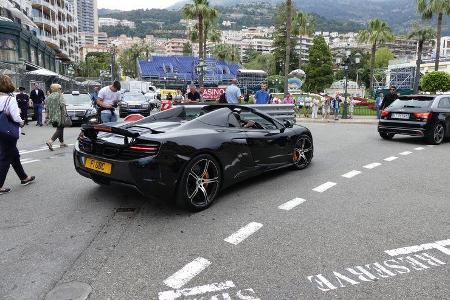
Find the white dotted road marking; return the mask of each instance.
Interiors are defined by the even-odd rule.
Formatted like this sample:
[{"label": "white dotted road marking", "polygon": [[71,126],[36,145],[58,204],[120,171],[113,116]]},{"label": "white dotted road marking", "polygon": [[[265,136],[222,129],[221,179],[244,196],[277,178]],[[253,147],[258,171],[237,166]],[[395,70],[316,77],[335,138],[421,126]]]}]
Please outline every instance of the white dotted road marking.
[{"label": "white dotted road marking", "polygon": [[399,158],[395,156],[390,156],[392,157],[385,158],[384,161],[390,162],[395,160]]},{"label": "white dotted road marking", "polygon": [[253,222],[251,222],[234,233],[225,239],[223,240],[234,245],[237,245],[243,241],[263,227],[263,225],[259,223]]},{"label": "white dotted road marking", "polygon": [[412,154],[412,152],[410,151],[405,151],[398,154],[405,156]]},{"label": "white dotted road marking", "polygon": [[210,265],[212,263],[205,258],[199,257],[187,264],[183,268],[176,272],[165,280],[164,279],[164,284],[172,288],[177,289],[182,287]]},{"label": "white dotted road marking", "polygon": [[337,183],[331,182],[327,182],[313,189],[313,191],[319,192],[320,193],[324,192],[329,189],[337,185]]},{"label": "white dotted road marking", "polygon": [[362,173],[361,171],[353,170],[347,173],[342,175],[342,177],[348,178],[352,178]]},{"label": "white dotted road marking", "polygon": [[373,163],[363,166],[364,168],[369,169],[373,169],[379,166],[381,166],[381,163]]},{"label": "white dotted road marking", "polygon": [[204,294],[209,293],[218,292],[230,289],[231,288],[236,288],[235,284],[231,281],[227,281],[220,283],[216,283],[179,290],[160,292],[158,295],[160,300],[173,300],[190,296],[195,296]]},{"label": "white dotted road marking", "polygon": [[307,200],[300,198],[296,198],[294,199],[289,201],[279,206],[278,209],[287,211],[291,210],[297,206],[305,202]]},{"label": "white dotted road marking", "polygon": [[416,147],[418,148],[414,148],[414,150],[419,151],[426,149],[423,147]]}]

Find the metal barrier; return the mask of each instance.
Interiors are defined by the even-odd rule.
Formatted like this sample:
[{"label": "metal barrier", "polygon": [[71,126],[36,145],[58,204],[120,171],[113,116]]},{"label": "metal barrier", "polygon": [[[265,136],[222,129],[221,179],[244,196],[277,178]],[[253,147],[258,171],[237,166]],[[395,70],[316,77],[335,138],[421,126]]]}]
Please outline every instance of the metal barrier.
[{"label": "metal barrier", "polygon": [[[281,122],[285,120],[289,120],[290,122],[295,123],[296,122],[295,104],[264,104],[266,105],[258,104],[248,104],[243,106],[252,108],[262,112],[276,119]],[[203,107],[207,105],[214,105],[214,103],[210,104],[206,103],[206,104],[193,105],[189,104],[184,106],[191,108],[198,108],[199,110]]]}]

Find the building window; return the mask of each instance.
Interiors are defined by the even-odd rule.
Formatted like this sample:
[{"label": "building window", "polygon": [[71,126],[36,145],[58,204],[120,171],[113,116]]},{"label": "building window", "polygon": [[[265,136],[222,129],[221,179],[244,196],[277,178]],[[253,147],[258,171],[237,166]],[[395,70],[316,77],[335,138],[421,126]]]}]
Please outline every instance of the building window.
[{"label": "building window", "polygon": [[37,63],[37,59],[35,47],[34,49],[33,47],[30,49],[31,53],[31,63],[36,65]]},{"label": "building window", "polygon": [[12,39],[6,39],[4,40],[0,40],[0,61],[13,62],[17,62],[18,60],[17,45],[17,41]]},{"label": "building window", "polygon": [[22,40],[21,47],[21,59],[25,60],[23,61],[28,61],[30,60],[29,53],[28,45]]}]

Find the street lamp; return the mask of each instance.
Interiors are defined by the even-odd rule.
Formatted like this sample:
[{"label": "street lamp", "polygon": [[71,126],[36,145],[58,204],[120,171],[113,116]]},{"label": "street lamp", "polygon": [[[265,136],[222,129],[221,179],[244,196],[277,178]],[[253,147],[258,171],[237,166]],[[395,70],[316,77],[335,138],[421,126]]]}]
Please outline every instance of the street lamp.
[{"label": "street lamp", "polygon": [[203,59],[200,59],[198,65],[196,67],[196,71],[198,75],[199,73],[200,80],[199,78],[200,87],[203,87],[204,78],[204,74],[206,65]]},{"label": "street lamp", "polygon": [[345,82],[344,86],[345,90],[344,95],[343,111],[342,118],[344,119],[348,119],[348,108],[349,104],[347,99],[348,95],[348,82],[349,70],[350,66],[359,64],[361,60],[361,54],[357,53],[356,53],[352,58],[350,49],[348,49],[349,44],[345,49],[345,57],[343,61],[339,58],[337,59],[337,63],[342,65],[344,68]]}]

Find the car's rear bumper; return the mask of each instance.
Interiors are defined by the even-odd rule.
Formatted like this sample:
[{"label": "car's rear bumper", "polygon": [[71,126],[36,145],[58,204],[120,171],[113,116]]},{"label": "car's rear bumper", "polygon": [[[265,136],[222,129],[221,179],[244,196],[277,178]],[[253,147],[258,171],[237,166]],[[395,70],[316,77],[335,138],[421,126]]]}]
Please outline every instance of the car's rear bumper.
[{"label": "car's rear bumper", "polygon": [[[146,196],[166,199],[170,199],[174,197],[177,174],[173,174],[170,169],[163,166],[153,157],[149,157],[126,161],[110,159],[87,153],[82,152],[79,148],[77,143],[73,153],[74,165],[77,172],[81,175],[85,177],[104,184],[115,183],[130,185],[134,187],[141,193]],[[110,163],[112,166],[111,174],[106,174],[86,168],[84,164],[87,158],[95,159],[104,162]]]},{"label": "car's rear bumper", "polygon": [[378,127],[378,133],[396,134],[423,137],[427,135],[430,129],[430,127],[427,122],[397,122],[389,120],[380,120]]}]

